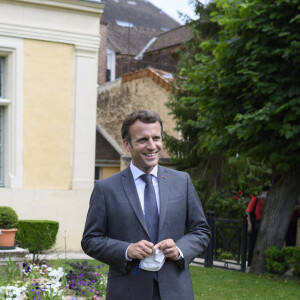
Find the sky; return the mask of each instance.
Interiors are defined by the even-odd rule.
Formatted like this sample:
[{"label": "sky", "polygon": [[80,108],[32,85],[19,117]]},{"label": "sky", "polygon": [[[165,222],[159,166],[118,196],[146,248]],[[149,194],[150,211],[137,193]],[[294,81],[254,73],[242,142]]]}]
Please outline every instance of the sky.
[{"label": "sky", "polygon": [[[161,9],[166,13],[177,21],[181,24],[182,24],[186,23],[181,19],[179,18],[177,10],[183,13],[188,15],[190,18],[195,19],[196,17],[193,10],[194,6],[191,4],[189,4],[190,0],[148,0],[157,7]],[[207,1],[208,0],[204,0],[200,2],[206,3]]]}]

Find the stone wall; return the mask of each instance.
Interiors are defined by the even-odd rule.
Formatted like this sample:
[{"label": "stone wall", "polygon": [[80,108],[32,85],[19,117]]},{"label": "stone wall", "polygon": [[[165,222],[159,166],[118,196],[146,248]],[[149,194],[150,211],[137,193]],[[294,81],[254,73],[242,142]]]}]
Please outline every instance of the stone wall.
[{"label": "stone wall", "polygon": [[[159,113],[163,121],[164,129],[167,133],[177,137],[178,133],[174,131],[175,123],[165,105],[168,99],[170,93],[167,90],[156,83],[149,77],[145,77],[121,83],[121,80],[115,82],[110,84],[106,84],[99,88],[97,107],[97,124],[106,130],[116,141],[122,148],[121,129],[122,123],[126,115],[135,110],[140,109],[151,109]],[[167,152],[162,152],[162,157],[168,157]]]}]

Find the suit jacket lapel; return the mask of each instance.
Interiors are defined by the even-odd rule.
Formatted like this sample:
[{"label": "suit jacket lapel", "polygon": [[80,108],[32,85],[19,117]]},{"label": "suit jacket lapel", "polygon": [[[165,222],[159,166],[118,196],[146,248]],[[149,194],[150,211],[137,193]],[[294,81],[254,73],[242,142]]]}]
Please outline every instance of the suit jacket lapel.
[{"label": "suit jacket lapel", "polygon": [[160,202],[160,212],[159,225],[159,229],[158,234],[159,234],[162,228],[165,218],[167,210],[168,202],[168,196],[169,186],[168,182],[167,169],[163,168],[160,166],[158,166],[158,182],[159,186]]},{"label": "suit jacket lapel", "polygon": [[141,224],[147,233],[148,233],[147,227],[142,209],[139,198],[137,192],[133,177],[129,167],[128,168],[124,170],[121,180],[122,180],[123,187],[125,191],[127,198],[131,205],[133,210],[135,213]]}]

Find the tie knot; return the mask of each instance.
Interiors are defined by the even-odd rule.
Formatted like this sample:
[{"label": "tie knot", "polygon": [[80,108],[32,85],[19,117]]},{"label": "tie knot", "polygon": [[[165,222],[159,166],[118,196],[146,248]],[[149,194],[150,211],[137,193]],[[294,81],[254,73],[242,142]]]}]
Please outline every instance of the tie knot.
[{"label": "tie knot", "polygon": [[152,175],[150,174],[144,174],[139,177],[147,184],[148,183],[152,183]]}]

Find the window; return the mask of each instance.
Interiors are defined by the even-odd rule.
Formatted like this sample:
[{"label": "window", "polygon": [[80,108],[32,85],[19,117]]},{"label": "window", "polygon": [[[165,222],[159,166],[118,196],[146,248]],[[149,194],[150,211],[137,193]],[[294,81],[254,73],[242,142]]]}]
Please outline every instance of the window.
[{"label": "window", "polygon": [[117,20],[115,21],[118,26],[125,27],[134,27],[133,23],[132,23],[128,21]]},{"label": "window", "polygon": [[[4,106],[1,106],[0,104],[0,186],[4,186]],[[4,58],[2,57],[0,57],[0,98],[4,98]]]},{"label": "window", "polygon": [[3,188],[22,188],[22,155],[23,133],[22,129],[23,119],[23,76],[23,44],[23,40],[18,38],[8,37],[1,37],[0,42],[0,188],[0,195]]},{"label": "window", "polygon": [[106,50],[106,82],[113,81],[115,80],[115,66],[116,56],[115,51],[111,48],[110,43],[109,44]]}]

